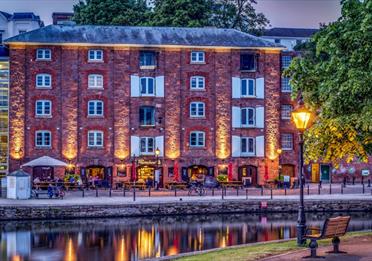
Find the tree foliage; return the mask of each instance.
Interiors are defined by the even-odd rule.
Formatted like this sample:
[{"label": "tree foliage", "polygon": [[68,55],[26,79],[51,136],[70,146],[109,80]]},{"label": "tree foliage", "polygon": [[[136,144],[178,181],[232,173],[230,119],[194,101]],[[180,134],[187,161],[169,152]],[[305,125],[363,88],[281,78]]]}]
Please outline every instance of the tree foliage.
[{"label": "tree foliage", "polygon": [[87,1],[80,0],[78,4],[74,5],[74,13],[73,20],[78,24],[112,25],[144,25],[148,21],[150,14],[150,10],[146,4],[146,0],[85,0]]},{"label": "tree foliage", "polygon": [[258,34],[262,32],[269,22],[262,13],[256,13],[253,5],[256,4],[256,0],[152,0],[153,9],[146,6],[146,0],[81,0],[78,4],[74,6],[74,21],[78,24],[119,25],[140,25],[163,26],[186,27],[195,27],[212,26],[222,28],[232,28],[251,33]]},{"label": "tree foliage", "polygon": [[326,162],[332,162],[336,164],[342,160],[349,162],[356,159],[366,162],[372,151],[372,62],[371,58],[372,28],[372,1],[344,0],[342,4],[342,15],[339,20],[323,28],[316,34],[309,43],[302,47],[304,52],[302,57],[295,58],[288,69],[283,73],[290,78],[294,90],[293,97],[297,97],[301,93],[308,108],[316,114],[315,124],[305,134],[306,159],[315,161],[320,159]]},{"label": "tree foliage", "polygon": [[189,27],[201,27],[210,25],[209,19],[211,11],[212,2],[204,0],[154,0],[154,11],[152,17],[149,22],[150,25],[161,26]]},{"label": "tree foliage", "polygon": [[267,25],[269,25],[269,20],[265,17],[263,13],[256,13],[253,5],[258,3],[256,0],[218,0],[214,1],[212,14],[211,21],[212,25],[217,27],[228,28],[232,28],[237,29],[244,32],[252,33],[257,35],[261,34]]}]

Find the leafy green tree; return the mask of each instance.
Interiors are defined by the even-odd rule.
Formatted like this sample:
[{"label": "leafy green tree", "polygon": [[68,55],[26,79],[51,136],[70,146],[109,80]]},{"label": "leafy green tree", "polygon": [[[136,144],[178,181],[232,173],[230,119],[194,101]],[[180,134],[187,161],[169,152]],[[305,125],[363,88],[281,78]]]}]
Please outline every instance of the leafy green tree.
[{"label": "leafy green tree", "polygon": [[305,155],[307,160],[320,160],[337,164],[342,160],[349,162],[355,160],[368,161],[368,155],[372,155],[372,45],[372,0],[359,1],[355,0],[342,0],[342,15],[339,20],[321,29],[318,33],[314,35],[310,43],[302,47],[303,53],[302,57],[295,58],[288,69],[283,73],[291,79],[291,84],[294,90],[293,98],[302,95],[306,106],[316,114],[316,119],[313,125],[307,132],[305,136]]},{"label": "leafy green tree", "polygon": [[209,0],[154,0],[154,12],[150,21],[149,24],[155,26],[164,26],[187,27],[201,27],[210,25],[211,8],[212,2]]},{"label": "leafy green tree", "polygon": [[155,0],[151,1],[153,8],[148,7],[145,0],[80,0],[80,2],[74,6],[74,15],[73,20],[78,24],[115,25],[139,25],[162,26],[187,27],[196,27],[213,26],[221,28],[232,28],[246,32],[258,34],[262,32],[264,28],[269,22],[262,13],[256,13],[253,5],[257,0]]},{"label": "leafy green tree", "polygon": [[150,10],[146,4],[146,0],[89,0],[83,1],[81,0],[78,4],[74,5],[74,15],[73,20],[78,24],[112,25],[141,25],[146,24],[149,18]]},{"label": "leafy green tree", "polygon": [[258,3],[256,0],[215,0],[213,6],[213,14],[211,18],[211,24],[217,27],[228,28],[233,28],[245,32],[252,33],[258,35],[262,34],[266,26],[269,25],[269,20],[265,17],[263,13],[256,13],[253,5]]}]

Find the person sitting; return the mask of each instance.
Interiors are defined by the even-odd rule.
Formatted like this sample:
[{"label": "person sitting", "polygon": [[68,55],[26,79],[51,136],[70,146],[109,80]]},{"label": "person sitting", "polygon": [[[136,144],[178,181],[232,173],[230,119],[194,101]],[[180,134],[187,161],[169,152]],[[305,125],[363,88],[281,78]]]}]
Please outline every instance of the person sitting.
[{"label": "person sitting", "polygon": [[39,177],[36,177],[33,181],[34,185],[36,190],[39,190],[40,188],[40,181]]}]

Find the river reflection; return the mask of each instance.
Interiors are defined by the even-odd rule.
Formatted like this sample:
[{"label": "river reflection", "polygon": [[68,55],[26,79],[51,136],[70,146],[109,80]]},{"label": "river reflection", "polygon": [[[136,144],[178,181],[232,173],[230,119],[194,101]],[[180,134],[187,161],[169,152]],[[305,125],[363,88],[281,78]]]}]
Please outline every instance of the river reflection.
[{"label": "river reflection", "polygon": [[[29,260],[36,261],[52,261],[56,260],[71,261],[78,261],[82,260],[95,261],[112,260],[116,261],[139,260],[177,254],[187,252],[257,242],[293,238],[296,232],[296,214],[275,214],[264,216],[247,214],[190,216],[170,217],[136,218],[73,220],[18,222],[0,222],[1,235],[0,240],[0,259],[15,261]],[[372,229],[372,214],[358,213],[353,213],[349,230],[359,230]],[[328,215],[307,215],[308,223],[314,226],[319,226]]]}]

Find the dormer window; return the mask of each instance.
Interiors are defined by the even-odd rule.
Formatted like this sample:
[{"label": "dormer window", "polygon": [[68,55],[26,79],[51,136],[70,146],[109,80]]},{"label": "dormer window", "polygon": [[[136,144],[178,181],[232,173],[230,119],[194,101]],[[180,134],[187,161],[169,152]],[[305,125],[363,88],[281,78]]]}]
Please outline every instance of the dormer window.
[{"label": "dormer window", "polygon": [[51,50],[49,49],[37,49],[36,54],[36,60],[51,60]]},{"label": "dormer window", "polygon": [[103,51],[101,50],[89,50],[88,53],[88,60],[91,61],[103,61]]}]

